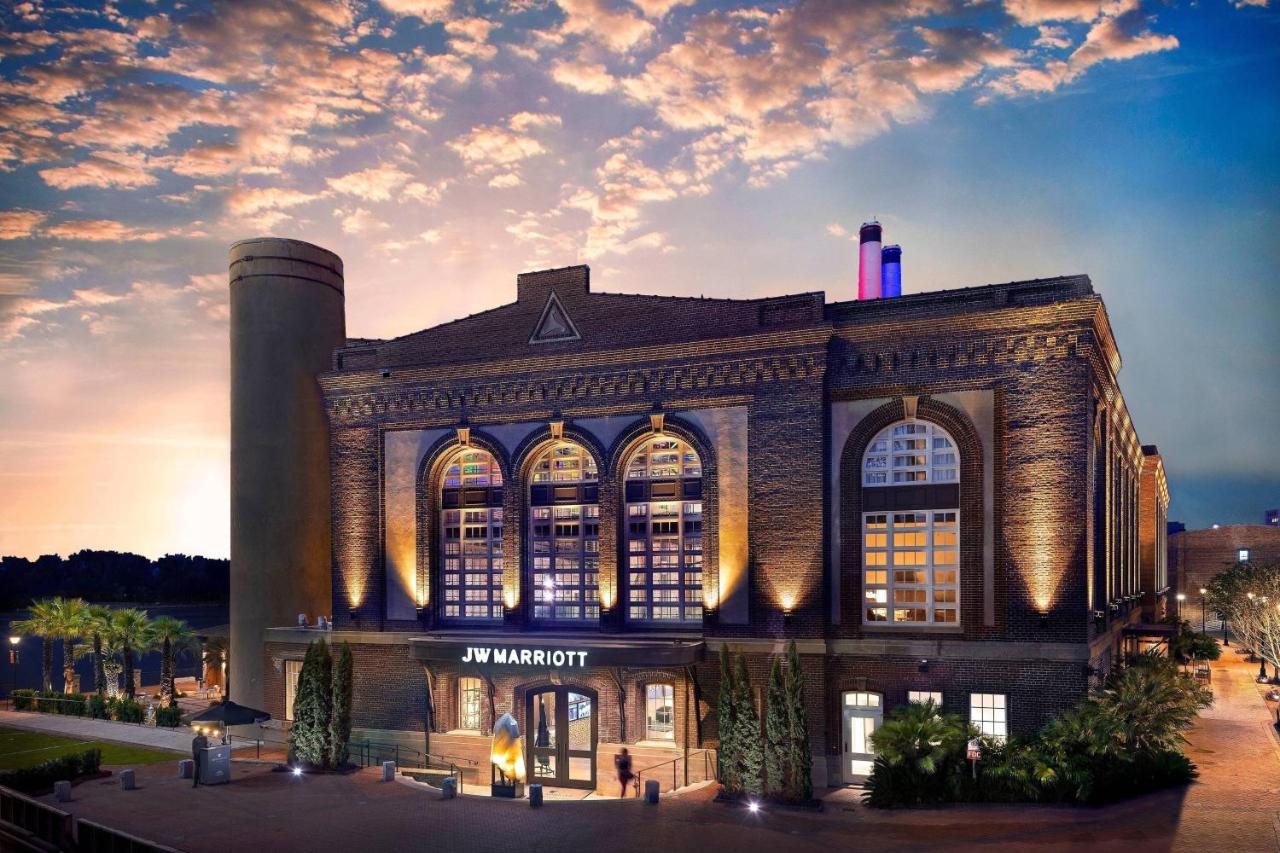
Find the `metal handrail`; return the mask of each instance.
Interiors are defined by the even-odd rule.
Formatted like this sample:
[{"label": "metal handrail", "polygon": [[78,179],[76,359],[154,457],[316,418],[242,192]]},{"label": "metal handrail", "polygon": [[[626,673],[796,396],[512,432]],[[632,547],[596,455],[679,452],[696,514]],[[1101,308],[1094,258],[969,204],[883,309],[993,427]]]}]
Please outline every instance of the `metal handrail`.
[{"label": "metal handrail", "polygon": [[635,788],[637,798],[641,796],[642,786],[642,778],[647,771],[652,777],[657,769],[670,765],[672,769],[672,790],[682,787],[678,784],[678,768],[680,761],[688,762],[696,753],[701,753],[704,764],[704,778],[709,779],[715,779],[714,774],[711,769],[714,765],[711,759],[711,750],[704,748],[690,751],[687,755],[681,755],[662,763],[644,768],[636,773]]}]

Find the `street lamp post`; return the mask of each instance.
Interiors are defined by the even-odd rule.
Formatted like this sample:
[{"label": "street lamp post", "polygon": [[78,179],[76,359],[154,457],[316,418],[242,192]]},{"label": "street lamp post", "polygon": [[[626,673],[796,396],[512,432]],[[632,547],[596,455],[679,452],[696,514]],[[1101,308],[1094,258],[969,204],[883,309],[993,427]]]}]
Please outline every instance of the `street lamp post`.
[{"label": "street lamp post", "polygon": [[1177,616],[1179,623],[1181,623],[1182,605],[1186,598],[1185,593],[1180,592],[1175,595],[1177,602]]},{"label": "street lamp post", "polygon": [[1199,588],[1202,620],[1202,628],[1201,633],[1203,634],[1207,633],[1206,625],[1205,597],[1207,592],[1206,588],[1203,587]]},{"label": "street lamp post", "polygon": [[17,672],[19,660],[19,644],[21,640],[21,635],[12,635],[8,637],[10,646],[8,659],[11,672],[11,683],[10,696],[11,700],[17,688]]}]

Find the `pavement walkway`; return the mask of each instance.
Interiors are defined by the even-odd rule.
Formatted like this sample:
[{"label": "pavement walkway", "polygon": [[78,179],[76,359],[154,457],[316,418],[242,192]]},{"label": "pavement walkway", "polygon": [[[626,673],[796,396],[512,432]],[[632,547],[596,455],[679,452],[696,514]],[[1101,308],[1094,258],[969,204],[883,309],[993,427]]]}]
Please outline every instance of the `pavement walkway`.
[{"label": "pavement walkway", "polygon": [[137,768],[138,791],[122,791],[113,779],[76,785],[72,801],[59,808],[192,853],[268,848],[277,853],[323,850],[452,850],[473,853],[514,849],[639,851],[732,850],[736,853],[845,850],[865,847],[883,851],[958,850],[1117,853],[1280,850],[1280,744],[1270,724],[1272,717],[1253,678],[1257,669],[1229,650],[1213,668],[1214,707],[1204,712],[1189,736],[1188,753],[1201,770],[1194,784],[1100,808],[989,805],[896,811],[867,809],[853,790],[843,789],[828,794],[825,813],[813,814],[767,808],[756,814],[712,802],[713,786],[666,796],[656,807],[637,800],[550,801],[538,810],[523,802],[464,796],[447,802],[405,785],[381,783],[376,768],[344,776],[296,776],[246,762],[233,762],[233,784],[195,789],[177,777],[176,761]]},{"label": "pavement walkway", "polygon": [[101,740],[139,745],[159,749],[189,753],[192,736],[190,729],[186,727],[171,729],[87,718],[28,712],[0,711],[0,726],[40,731],[85,740]]}]

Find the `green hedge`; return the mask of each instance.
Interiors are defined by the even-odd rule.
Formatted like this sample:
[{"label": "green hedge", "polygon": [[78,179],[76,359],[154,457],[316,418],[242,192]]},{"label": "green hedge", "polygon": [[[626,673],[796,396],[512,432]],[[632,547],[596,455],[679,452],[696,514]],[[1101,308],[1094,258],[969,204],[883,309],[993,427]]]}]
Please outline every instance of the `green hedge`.
[{"label": "green hedge", "polygon": [[51,788],[55,782],[63,780],[72,780],[80,776],[96,774],[100,770],[101,760],[101,750],[94,748],[81,753],[74,753],[52,759],[36,766],[0,772],[0,785],[25,793],[31,793]]},{"label": "green hedge", "polygon": [[174,706],[158,708],[156,712],[155,722],[158,727],[176,728],[180,725],[182,713],[180,706],[174,705]]},{"label": "green hedge", "polygon": [[145,707],[139,702],[123,698],[108,700],[107,704],[111,719],[122,722],[135,723],[142,723],[145,717]]},{"label": "green hedge", "polygon": [[19,689],[12,692],[14,710],[27,711],[74,716],[84,716],[88,713],[85,693],[64,693],[53,691],[39,691],[28,689]]}]

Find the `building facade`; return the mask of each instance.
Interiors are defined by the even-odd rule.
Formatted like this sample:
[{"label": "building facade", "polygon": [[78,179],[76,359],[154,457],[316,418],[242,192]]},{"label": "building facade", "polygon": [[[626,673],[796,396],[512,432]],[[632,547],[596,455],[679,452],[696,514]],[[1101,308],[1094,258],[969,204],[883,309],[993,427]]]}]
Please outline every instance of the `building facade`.
[{"label": "building facade", "polygon": [[[359,734],[485,764],[493,720],[511,712],[521,724],[531,780],[608,790],[614,750],[628,744],[639,770],[715,746],[720,649],[744,654],[759,697],[772,659],[794,639],[803,665],[816,783],[836,785],[863,778],[873,758],[868,736],[892,707],[929,697],[995,735],[1027,735],[1073,704],[1141,633],[1143,595],[1152,602],[1163,580],[1154,560],[1169,498],[1158,455],[1144,454],[1116,382],[1121,363],[1102,301],[1086,277],[1064,277],[872,300],[827,303],[822,292],[733,301],[593,292],[587,266],[520,274],[513,303],[390,341],[348,338],[321,373],[296,379],[321,393],[326,421],[332,560],[306,569],[331,583],[333,640],[350,642],[355,658],[355,721]],[[337,256],[291,241],[232,250],[232,290],[342,274]],[[288,620],[261,627],[261,702],[286,721],[299,661],[316,631]],[[270,252],[282,260],[255,279],[235,272]]]},{"label": "building facade", "polygon": [[1168,545],[1168,562],[1175,581],[1176,591],[1185,594],[1189,600],[1199,597],[1199,588],[1203,587],[1216,575],[1241,562],[1252,562],[1264,565],[1280,565],[1280,529],[1266,525],[1250,524],[1230,525],[1220,525],[1198,530],[1183,530],[1170,535]]}]

